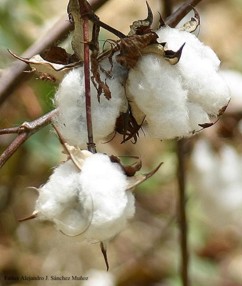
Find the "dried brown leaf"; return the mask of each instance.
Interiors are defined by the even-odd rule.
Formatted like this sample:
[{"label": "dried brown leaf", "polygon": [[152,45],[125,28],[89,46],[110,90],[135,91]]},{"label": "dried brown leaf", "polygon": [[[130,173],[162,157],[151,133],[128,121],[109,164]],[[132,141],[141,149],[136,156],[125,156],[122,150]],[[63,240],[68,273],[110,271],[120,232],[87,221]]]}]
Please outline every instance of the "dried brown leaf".
[{"label": "dried brown leaf", "polygon": [[9,50],[10,54],[14,56],[16,58],[24,62],[30,66],[32,70],[40,74],[40,78],[46,79],[50,79],[54,81],[60,82],[68,71],[69,71],[74,67],[81,65],[81,62],[77,62],[64,65],[64,64],[53,63],[48,61],[44,59],[39,55],[36,55],[29,59],[18,56]]}]

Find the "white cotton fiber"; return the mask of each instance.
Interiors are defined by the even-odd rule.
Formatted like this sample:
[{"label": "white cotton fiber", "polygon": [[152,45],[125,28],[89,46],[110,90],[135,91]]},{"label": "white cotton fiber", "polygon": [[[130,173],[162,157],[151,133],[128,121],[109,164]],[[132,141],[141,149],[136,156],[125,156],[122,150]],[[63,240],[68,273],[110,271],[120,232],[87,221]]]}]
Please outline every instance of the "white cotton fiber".
[{"label": "white cotton fiber", "polygon": [[[39,197],[36,203],[36,207],[35,209],[38,213],[38,218],[49,220],[55,222],[58,229],[69,235],[76,235],[81,233],[87,226],[91,216],[91,213],[89,212],[91,201],[89,194],[84,194],[82,187],[79,182],[80,173],[70,159],[55,169],[48,182],[39,189]],[[79,192],[83,193],[83,202],[85,201],[86,205],[89,205],[89,209],[82,206],[79,201]]]},{"label": "white cotton fiber", "polygon": [[[166,139],[181,136],[187,131],[189,127],[188,116],[186,108],[186,92],[182,87],[181,82],[175,69],[174,69],[165,60],[154,55],[145,55],[129,73],[127,84],[127,86],[130,101],[134,100],[137,105],[146,116],[146,120],[148,123],[149,129],[148,131],[151,136],[157,138],[164,138]],[[165,68],[168,72],[164,72]]]},{"label": "white cotton fiber", "polygon": [[[56,126],[68,144],[77,146],[84,147],[88,141],[87,136],[86,115],[85,98],[84,75],[83,68],[74,69],[67,74],[60,85],[55,98],[55,104],[59,111],[54,120]],[[106,82],[110,89],[112,98],[108,101],[102,93],[100,97],[100,103],[98,101],[96,88],[91,83],[91,96],[92,120],[94,140],[96,142],[103,139],[114,131],[115,122],[121,111],[126,105],[126,101],[123,87],[119,80],[107,78]],[[104,75],[101,76],[105,79]]]},{"label": "white cotton fiber", "polygon": [[113,237],[122,230],[125,226],[128,218],[132,217],[134,214],[134,196],[128,191],[126,191],[127,185],[127,179],[120,166],[116,163],[112,163],[107,155],[101,154],[95,154],[88,158],[87,158],[83,167],[81,177],[81,181],[84,192],[90,193],[93,199],[93,214],[92,223],[84,235],[87,239],[92,240],[104,241]]},{"label": "white cotton fiber", "polygon": [[125,228],[127,220],[134,215],[134,197],[130,191],[126,191],[128,184],[127,178],[120,166],[116,163],[112,163],[107,155],[97,153],[89,157],[85,160],[81,171],[80,172],[70,159],[56,168],[46,184],[39,189],[39,197],[36,203],[35,211],[38,211],[38,218],[53,221],[58,229],[64,233],[71,236],[83,234],[81,235],[88,240],[95,241],[104,241],[112,238]]},{"label": "white cotton fiber", "polygon": [[222,107],[226,106],[229,100],[229,95],[228,88],[226,84],[218,73],[218,70],[220,65],[220,61],[212,49],[205,45],[200,41],[193,34],[168,27],[162,28],[157,32],[160,42],[167,42],[167,49],[178,50],[181,45],[185,43],[180,61],[176,66],[182,78],[183,85],[188,92],[188,99],[202,106],[209,115],[218,115],[219,111]]},{"label": "white cotton fiber", "polygon": [[129,101],[134,102],[131,106],[137,106],[144,115],[146,124],[145,129],[151,137],[162,139],[169,139],[177,137],[189,136],[195,131],[201,130],[201,125],[210,122],[212,117],[217,116],[222,108],[227,105],[230,97],[228,89],[226,84],[218,73],[220,62],[215,53],[208,47],[204,45],[193,35],[187,32],[166,27],[160,29],[157,33],[159,37],[159,42],[166,42],[166,49],[177,51],[185,43],[180,60],[176,65],[171,65],[163,56],[156,53],[143,55],[139,60],[134,68],[130,70],[127,81],[127,93]]}]

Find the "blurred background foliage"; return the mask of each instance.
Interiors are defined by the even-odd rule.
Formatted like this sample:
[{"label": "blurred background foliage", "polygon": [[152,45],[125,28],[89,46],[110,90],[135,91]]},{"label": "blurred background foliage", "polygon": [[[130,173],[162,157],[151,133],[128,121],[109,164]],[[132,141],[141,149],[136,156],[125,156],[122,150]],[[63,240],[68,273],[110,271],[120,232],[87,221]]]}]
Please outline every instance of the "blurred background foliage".
[{"label": "blurred background foliage", "polygon": [[[143,172],[150,170],[161,161],[165,162],[157,174],[136,190],[137,206],[136,214],[127,229],[111,242],[108,249],[111,268],[110,272],[106,274],[103,260],[98,245],[89,245],[81,241],[80,237],[70,238],[58,233],[51,224],[33,220],[19,224],[16,220],[32,213],[37,194],[31,187],[37,188],[47,180],[53,168],[65,158],[58,140],[50,127],[45,127],[27,141],[1,169],[0,175],[0,285],[50,285],[60,283],[55,281],[7,281],[1,278],[5,275],[25,275],[30,276],[41,275],[89,276],[88,282],[68,281],[68,285],[99,286],[103,285],[108,286],[172,286],[181,285],[179,275],[179,237],[176,212],[177,207],[176,150],[176,143],[171,141],[163,142],[141,138],[136,145],[129,143],[120,145],[121,138],[117,136],[111,143],[98,145],[99,151],[117,155],[139,155],[143,162]],[[223,192],[215,191],[213,187],[207,187],[214,196],[213,200],[198,187],[203,185],[203,176],[194,168],[193,150],[201,140],[207,140],[210,150],[208,157],[218,161],[222,158],[221,147],[227,144],[233,149],[241,162],[241,123],[242,105],[238,105],[235,111],[231,109],[220,121],[217,125],[186,141],[186,147],[188,186],[188,215],[192,286],[242,286],[242,235],[241,231],[242,219],[242,183],[240,196],[234,198],[239,202],[236,208],[224,208]],[[68,0],[41,0],[0,0],[0,67],[2,71],[14,61],[6,49],[20,54],[49,29],[66,10]],[[204,0],[198,7],[201,18],[201,26],[197,34],[204,42],[212,47],[222,60],[222,67],[242,71],[242,0]],[[35,119],[53,108],[52,100],[57,87],[47,82],[42,82],[33,75],[31,79],[21,84],[0,108],[0,128],[18,126],[23,122]],[[96,12],[103,21],[125,33],[129,31],[129,26],[134,20],[143,19],[146,14],[145,0],[110,0]],[[164,0],[149,0],[158,22],[158,11],[162,11]],[[0,138],[0,150],[2,153],[15,136],[3,134]],[[232,164],[227,167],[230,171],[240,167],[238,174],[242,173],[242,162],[239,167]],[[217,163],[217,169],[211,169],[210,176],[215,177],[221,163]],[[110,34],[102,31],[101,38],[111,38]],[[184,1],[171,1],[174,8]],[[238,84],[238,93],[242,93]]]}]

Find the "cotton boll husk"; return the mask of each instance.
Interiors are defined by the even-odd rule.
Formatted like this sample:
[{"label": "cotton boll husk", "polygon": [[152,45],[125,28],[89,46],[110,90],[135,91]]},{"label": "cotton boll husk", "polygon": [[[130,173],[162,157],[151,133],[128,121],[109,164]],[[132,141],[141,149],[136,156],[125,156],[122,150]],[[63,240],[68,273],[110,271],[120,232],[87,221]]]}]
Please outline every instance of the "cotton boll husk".
[{"label": "cotton boll husk", "polygon": [[[117,163],[112,163],[107,155],[101,154],[94,154],[94,155],[86,159],[81,175],[81,183],[85,194],[89,192],[92,198],[93,206],[92,222],[87,230],[84,234],[85,238],[92,241],[104,241],[112,238],[122,230],[124,229],[128,218],[132,217],[134,213],[134,198],[131,192],[126,191],[127,185],[128,183],[126,177],[121,168]],[[82,196],[81,192],[79,196]]]},{"label": "cotton boll husk", "polygon": [[82,204],[89,205],[90,210],[91,200],[90,195],[85,194],[79,181],[80,173],[74,164],[69,160],[57,167],[50,177],[48,182],[39,189],[39,198],[37,199],[35,209],[38,213],[38,218],[55,222],[57,229],[69,235],[76,235],[81,233],[86,228],[91,215],[88,208],[83,208],[80,202],[79,193],[82,192]]},{"label": "cotton boll husk", "polygon": [[167,49],[177,50],[185,43],[180,60],[176,67],[179,71],[182,77],[183,86],[188,90],[188,99],[201,105],[206,112],[210,115],[218,115],[220,109],[227,105],[230,98],[228,88],[226,84],[217,72],[219,68],[220,62],[215,53],[208,47],[202,43],[192,34],[185,31],[181,31],[167,27],[161,29],[157,32],[160,42],[167,42]]},{"label": "cotton boll husk", "polygon": [[163,59],[155,55],[144,55],[138,62],[134,68],[130,70],[127,82],[127,90],[130,101],[134,101],[139,108],[146,116],[146,120],[148,123],[148,132],[153,137],[167,139],[186,135],[191,131],[189,128],[188,112],[186,106],[187,92],[183,89],[179,75],[174,67],[172,66]]},{"label": "cotton boll husk", "polygon": [[[68,144],[77,146],[84,147],[87,141],[86,109],[85,106],[85,97],[84,76],[83,67],[76,69],[74,69],[67,74],[60,85],[59,89],[56,94],[55,101],[59,111],[54,120],[56,126]],[[91,86],[92,122],[93,127],[94,141],[96,142],[103,139],[114,131],[116,119],[119,115],[121,110],[126,108],[126,101],[123,87],[119,80],[115,78],[107,78],[106,82],[110,89],[112,98],[108,101],[102,93],[99,104],[97,97],[97,92],[92,83]],[[102,75],[103,79],[105,79],[104,73]]]}]

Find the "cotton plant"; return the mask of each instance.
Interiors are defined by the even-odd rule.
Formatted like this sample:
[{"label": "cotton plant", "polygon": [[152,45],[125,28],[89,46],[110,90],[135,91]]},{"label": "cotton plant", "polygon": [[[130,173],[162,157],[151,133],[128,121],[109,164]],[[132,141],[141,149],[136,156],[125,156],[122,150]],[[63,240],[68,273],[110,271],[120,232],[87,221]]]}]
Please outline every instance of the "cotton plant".
[{"label": "cotton plant", "polygon": [[[136,175],[142,166],[140,161],[130,166],[124,166],[117,157],[85,149],[85,145],[90,146],[88,125],[92,125],[93,142],[105,141],[107,137],[117,132],[123,135],[123,142],[132,139],[137,142],[139,129],[143,128],[145,133],[154,138],[167,139],[190,136],[196,132],[213,124],[212,120],[221,115],[228,104],[230,98],[228,89],[218,72],[220,61],[211,49],[203,44],[191,33],[197,26],[197,19],[191,20],[180,29],[170,28],[162,23],[156,32],[151,29],[153,15],[148,5],[148,19],[133,22],[128,36],[118,32],[120,39],[112,44],[110,49],[100,53],[97,39],[95,25],[103,25],[91,10],[89,16],[94,25],[90,60],[91,79],[90,83],[91,119],[86,112],[87,95],[86,84],[87,76],[82,56],[84,52],[82,34],[80,38],[77,28],[82,26],[78,1],[69,0],[69,17],[76,22],[72,44],[74,52],[73,58],[62,50],[67,60],[73,60],[70,64],[55,64],[49,60],[24,59],[33,69],[39,69],[43,78],[60,82],[54,101],[56,112],[52,122],[68,157],[66,161],[55,168],[48,181],[38,189],[39,196],[36,202],[34,212],[29,218],[51,221],[59,231],[68,236],[78,236],[88,241],[100,242],[107,266],[106,244],[126,227],[128,221],[135,214],[135,199],[132,191],[138,185],[153,175],[159,168],[161,164],[147,175]],[[56,47],[54,51],[61,52]]]}]

